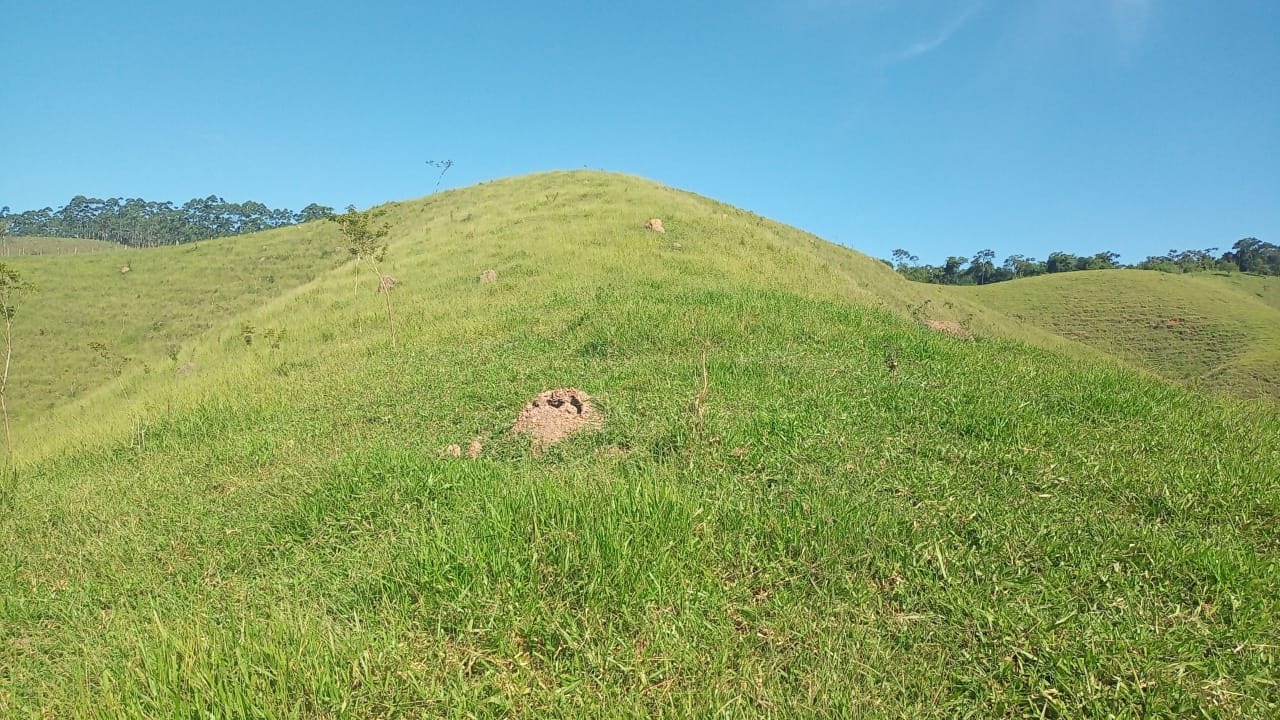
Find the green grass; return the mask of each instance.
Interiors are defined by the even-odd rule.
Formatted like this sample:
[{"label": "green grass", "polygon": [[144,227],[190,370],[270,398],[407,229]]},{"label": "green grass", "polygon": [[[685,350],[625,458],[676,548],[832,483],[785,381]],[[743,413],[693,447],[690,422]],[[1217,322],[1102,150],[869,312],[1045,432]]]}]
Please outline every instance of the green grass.
[{"label": "green grass", "polygon": [[[23,301],[15,325],[15,353],[9,406],[20,423],[82,398],[129,370],[169,374],[191,361],[192,344],[205,332],[232,322],[242,313],[304,283],[348,258],[318,224],[243,237],[142,250],[106,243],[117,250],[2,258],[39,289]],[[99,242],[50,239],[55,243],[94,243]]]},{"label": "green grass", "polygon": [[1176,275],[1146,271],[1124,270],[1056,274],[982,287],[953,289],[957,295],[982,303],[1033,328],[1049,331],[1103,351],[1141,368],[1149,369],[1166,378],[1234,396],[1280,399],[1280,278],[1248,275],[1211,273]]},{"label": "green grass", "polygon": [[86,253],[109,252],[127,252],[128,248],[117,243],[87,239],[48,237],[18,237],[2,236],[0,240],[0,257],[7,261],[11,257],[62,255],[77,255]]},{"label": "green grass", "polygon": [[[511,179],[391,206],[398,346],[391,348],[372,279],[341,266],[277,294],[184,342],[199,371],[179,374],[129,367],[85,397],[25,421],[17,437],[24,464],[0,486],[0,717],[544,717],[695,716],[1078,717],[1274,717],[1280,653],[1280,482],[1280,414],[1272,404],[1224,402],[1097,359],[1078,359],[992,337],[972,304],[902,282],[878,262],[722,205],[636,179],[589,172]],[[538,454],[506,428],[537,391],[567,384],[591,392],[607,417],[604,426]],[[908,316],[926,306],[980,330],[975,342],[927,331]],[[244,323],[288,330],[278,348],[239,336]],[[480,438],[486,447],[477,461],[444,456],[444,447]],[[320,233],[315,247],[333,247],[330,226],[286,231]],[[663,217],[666,236],[642,230],[649,216]],[[495,285],[474,282],[487,266],[500,273]],[[698,407],[705,353],[708,390]]]}]

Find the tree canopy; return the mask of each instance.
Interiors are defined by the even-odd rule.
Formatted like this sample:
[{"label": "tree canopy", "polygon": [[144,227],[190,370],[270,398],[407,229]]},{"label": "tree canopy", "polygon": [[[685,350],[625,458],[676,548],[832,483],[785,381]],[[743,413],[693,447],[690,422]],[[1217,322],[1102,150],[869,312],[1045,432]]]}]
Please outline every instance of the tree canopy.
[{"label": "tree canopy", "polygon": [[272,209],[257,201],[234,203],[214,195],[193,199],[179,206],[171,202],[148,201],[140,198],[94,198],[78,195],[60,209],[44,208],[11,215],[7,207],[0,209],[0,223],[7,225],[8,234],[15,236],[44,236],[95,239],[142,247],[183,243],[212,238],[253,232],[322,219],[333,214],[333,208],[313,203],[296,213],[287,209]]},{"label": "tree canopy", "polygon": [[918,264],[919,258],[905,249],[894,249],[892,267],[909,279],[920,282],[942,284],[979,285],[1050,273],[1127,268],[1180,273],[1203,271],[1235,271],[1269,275],[1280,275],[1280,247],[1254,238],[1245,238],[1233,244],[1232,249],[1219,255],[1217,247],[1198,250],[1170,250],[1167,255],[1152,256],[1132,265],[1121,264],[1117,253],[1105,251],[1089,255],[1079,255],[1062,251],[1053,252],[1043,261],[1020,254],[1009,255],[998,268],[994,265],[995,253],[988,249],[976,251],[971,259],[963,256],[949,256],[943,265]]}]

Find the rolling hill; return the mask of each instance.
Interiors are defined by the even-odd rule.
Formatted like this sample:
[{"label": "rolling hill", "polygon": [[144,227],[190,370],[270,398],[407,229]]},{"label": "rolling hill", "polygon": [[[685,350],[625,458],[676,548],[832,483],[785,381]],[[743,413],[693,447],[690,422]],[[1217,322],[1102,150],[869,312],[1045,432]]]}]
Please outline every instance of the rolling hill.
[{"label": "rolling hill", "polygon": [[[14,383],[9,392],[14,415],[23,422],[62,407],[129,372],[171,372],[185,362],[179,355],[184,347],[210,329],[233,321],[236,317],[348,260],[346,253],[335,249],[331,237],[318,225],[284,231],[270,231],[225,242],[210,242],[141,250],[102,241],[15,238],[4,240],[29,251],[39,248],[40,254],[4,258],[39,290],[23,301],[15,332]],[[67,252],[62,243],[79,252]]]},{"label": "rolling hill", "polygon": [[1054,274],[980,287],[953,288],[957,295],[978,302],[1038,330],[1045,330],[1090,346],[1165,378],[1233,396],[1280,400],[1280,278],[1237,274],[1208,274],[1178,275],[1136,270],[1121,270]]},{"label": "rolling hill", "polygon": [[98,240],[51,237],[13,237],[5,236],[0,238],[0,257],[9,258],[27,256],[66,255],[76,255],[84,253],[123,251],[124,247],[116,243]]},{"label": "rolling hill", "polygon": [[[1114,362],[1101,351],[986,307],[987,299],[904,281],[880,262],[724,204],[627,176],[575,171],[508,179],[387,206],[397,341],[392,345],[373,276],[346,261],[336,227],[323,223],[142,253],[128,262],[59,257],[15,258],[12,264],[44,288],[21,310],[14,386],[16,465],[0,484],[0,717],[146,717],[1059,716],[1267,716],[1275,713],[1279,623],[1280,409],[1192,392]],[[589,394],[602,419],[562,443],[543,447],[510,430],[528,402],[552,387]],[[94,337],[108,354],[57,355]],[[930,330],[921,319],[962,327],[972,340]],[[65,378],[39,387],[42,372]],[[643,227],[659,216],[665,234]]]}]

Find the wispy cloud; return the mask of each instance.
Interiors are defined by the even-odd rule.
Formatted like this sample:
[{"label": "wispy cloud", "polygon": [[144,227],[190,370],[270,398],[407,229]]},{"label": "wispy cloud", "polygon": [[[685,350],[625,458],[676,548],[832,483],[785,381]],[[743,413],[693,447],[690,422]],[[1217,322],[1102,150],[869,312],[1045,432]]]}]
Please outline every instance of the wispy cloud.
[{"label": "wispy cloud", "polygon": [[930,37],[913,43],[890,57],[887,64],[897,64],[918,58],[934,51],[946,44],[951,38],[967,25],[978,10],[978,6],[971,6],[962,13],[952,19]]}]

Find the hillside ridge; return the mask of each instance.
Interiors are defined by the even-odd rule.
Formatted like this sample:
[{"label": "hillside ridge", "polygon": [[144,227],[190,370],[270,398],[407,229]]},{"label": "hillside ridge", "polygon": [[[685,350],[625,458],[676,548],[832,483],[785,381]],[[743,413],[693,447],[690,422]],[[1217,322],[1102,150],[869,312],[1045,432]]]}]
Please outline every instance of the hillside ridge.
[{"label": "hillside ridge", "polygon": [[[592,171],[568,171],[509,178],[383,206],[393,227],[388,272],[412,287],[419,264],[453,268],[455,283],[491,267],[508,279],[527,280],[534,266],[561,267],[568,278],[575,267],[590,261],[607,274],[623,277],[636,251],[682,273],[791,290],[805,296],[871,305],[898,315],[982,336],[1012,338],[1073,357],[1095,361],[1110,357],[1168,378],[1239,396],[1280,398],[1280,351],[1267,312],[1246,323],[1211,322],[1213,329],[1188,343],[1165,343],[1158,352],[1143,350],[1144,337],[1130,337],[1107,328],[1119,319],[1097,314],[1097,302],[1108,295],[1092,285],[1083,293],[1041,293],[1032,288],[1064,287],[1102,277],[1119,281],[1111,290],[1128,298],[1117,306],[1133,307],[1135,288],[1160,288],[1147,299],[1171,318],[1193,315],[1198,294],[1177,304],[1177,288],[1199,288],[1203,281],[1147,274],[1126,285],[1119,275],[1078,274],[1022,280],[987,288],[958,288],[910,283],[873,258],[732,206],[637,177]],[[262,324],[260,316],[273,314],[274,300],[354,272],[335,227],[321,222],[176,247],[80,254],[70,257],[10,258],[10,262],[44,290],[28,303],[16,328],[14,411],[22,423],[67,404],[82,411],[102,388],[135,382],[116,378],[137,373],[170,373],[182,367],[210,368],[201,351]],[[1202,361],[1192,370],[1176,366],[1178,357],[1210,347],[1215,362]],[[525,247],[516,239],[524,232],[565,240]],[[642,227],[650,216],[664,216],[669,231],[661,236]],[[1082,301],[1092,309],[1092,326],[1071,325],[1084,313]]]},{"label": "hillside ridge", "polygon": [[[313,224],[174,250],[18,259],[45,290],[23,310],[22,351],[101,338],[108,356],[40,358],[49,368],[107,376],[73,396],[15,418],[16,461],[0,485],[0,717],[691,717],[1026,717],[1276,716],[1280,583],[1275,525],[1280,511],[1280,408],[1191,392],[998,313],[944,288],[909,285],[880,262],[738,209],[627,176],[574,172],[504,180],[385,206],[392,231],[382,271],[396,277],[394,345],[372,272],[351,262],[332,224]],[[521,431],[526,408],[561,389],[590,400],[590,418],[558,443],[541,443]],[[1057,351],[1002,337],[1000,330],[1042,334]],[[930,330],[925,321],[957,323],[972,339]],[[666,233],[643,227],[659,216]]]},{"label": "hillside ridge", "polygon": [[[585,263],[593,263],[602,283],[611,275],[624,278],[636,251],[643,250],[661,274],[675,270],[706,278],[731,278],[737,283],[789,288],[806,296],[867,304],[904,316],[966,325],[979,334],[1011,334],[1013,322],[940,288],[907,283],[875,259],[740,209],[637,177],[592,171],[569,171],[505,179],[382,206],[392,227],[387,272],[408,285],[396,294],[403,295],[420,282],[413,273],[452,269],[450,292],[486,268],[494,268],[508,281],[527,282],[540,266],[565,268],[559,284]],[[65,405],[62,415],[86,411],[103,394],[137,394],[146,382],[134,375],[170,374],[185,366],[212,370],[204,350],[242,336],[244,328],[288,330],[282,317],[268,322],[262,317],[277,315],[278,300],[332,284],[358,286],[359,280],[336,281],[335,276],[358,274],[331,223],[315,223],[177,246],[74,255],[12,258],[10,262],[43,290],[25,306],[17,331],[14,377],[22,379],[10,393],[20,424]],[[1055,349],[1088,353],[1046,332],[1023,329],[1019,335]],[[669,231],[660,235],[644,229],[646,219],[665,216]],[[531,233],[549,239],[524,247],[517,237]],[[119,398],[106,404],[123,407]]]}]

